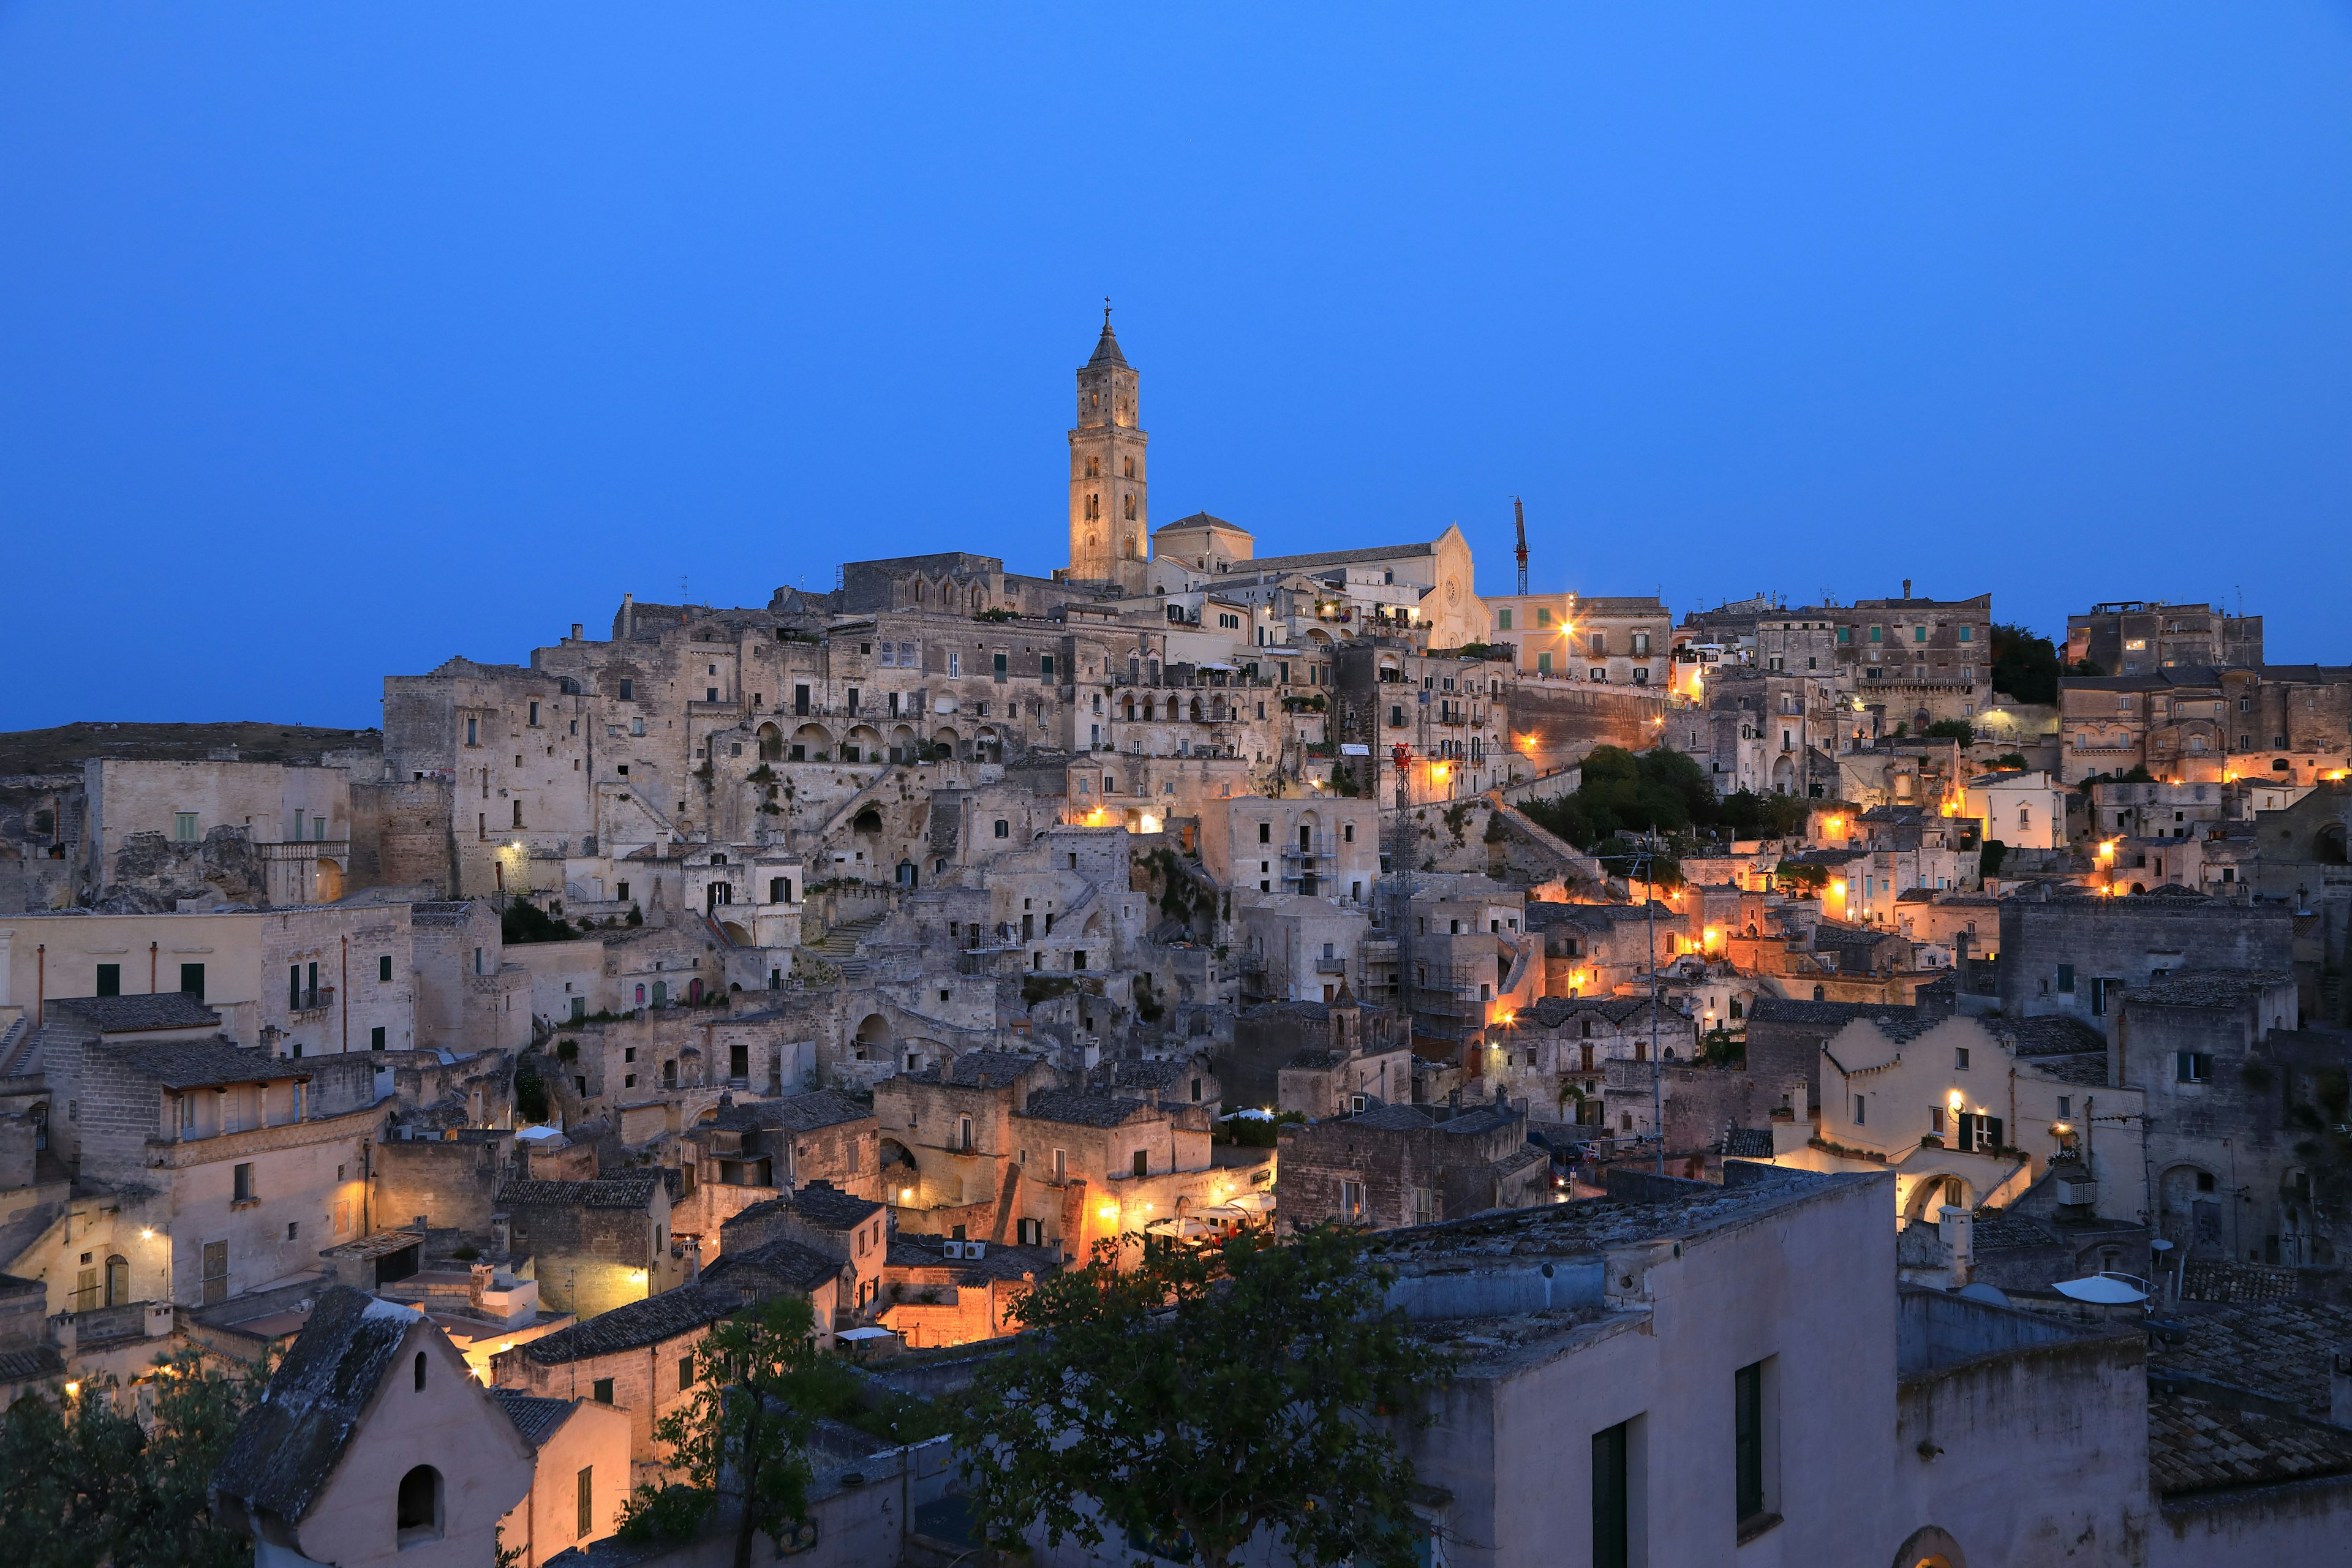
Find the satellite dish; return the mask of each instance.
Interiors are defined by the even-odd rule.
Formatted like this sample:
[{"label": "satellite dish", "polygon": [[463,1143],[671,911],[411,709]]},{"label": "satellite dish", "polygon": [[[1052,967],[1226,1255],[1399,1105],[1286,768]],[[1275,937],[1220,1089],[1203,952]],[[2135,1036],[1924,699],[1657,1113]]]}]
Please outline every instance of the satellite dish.
[{"label": "satellite dish", "polygon": [[2093,1304],[2114,1305],[2141,1303],[2148,1300],[2147,1292],[2124,1280],[2102,1274],[2095,1274],[2080,1279],[2054,1282],[2053,1289],[2070,1299]]},{"label": "satellite dish", "polygon": [[2162,1238],[2155,1238],[2150,1240],[2148,1244],[2151,1251],[2160,1254],[2173,1249],[2174,1244]]},{"label": "satellite dish", "polygon": [[1986,1304],[2007,1308],[2011,1304],[2006,1294],[1996,1287],[1983,1283],[1973,1283],[1956,1292],[1959,1298]]}]

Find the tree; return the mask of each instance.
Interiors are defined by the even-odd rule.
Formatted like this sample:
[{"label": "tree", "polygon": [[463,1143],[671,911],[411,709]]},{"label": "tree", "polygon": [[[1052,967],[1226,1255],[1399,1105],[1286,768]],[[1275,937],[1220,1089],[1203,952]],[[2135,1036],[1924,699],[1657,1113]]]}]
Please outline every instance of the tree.
[{"label": "tree", "polygon": [[1967,719],[1937,721],[1927,725],[1922,734],[1928,739],[1949,739],[1958,741],[1963,748],[1972,745],[1975,739],[1974,727]]},{"label": "tree", "polygon": [[1423,1396],[1445,1364],[1413,1338],[1401,1311],[1382,1307],[1391,1271],[1368,1264],[1359,1233],[1328,1225],[1304,1231],[1285,1247],[1249,1235],[1202,1247],[1152,1241],[1123,1269],[1117,1241],[1101,1241],[1087,1267],[1049,1277],[1013,1309],[1030,1333],[1017,1351],[981,1373],[956,1425],[972,1508],[998,1545],[1016,1548],[1033,1528],[1095,1548],[1116,1533],[1131,1544],[1187,1542],[1204,1568],[1225,1568],[1259,1532],[1272,1536],[1300,1563],[1412,1564],[1419,1530],[1407,1503],[1414,1476],[1393,1429],[1417,1422]]},{"label": "tree", "polygon": [[1685,753],[1664,746],[1638,755],[1620,747],[1601,746],[1584,757],[1579,790],[1549,801],[1528,802],[1521,809],[1538,824],[1582,849],[1620,834],[1651,830],[1672,834],[1716,821],[1719,809],[1711,784],[1697,763]]},{"label": "tree", "polygon": [[1998,622],[1991,626],[1992,668],[1990,674],[1993,689],[2023,703],[2055,704],[2061,670],[2058,651],[2051,639],[2034,636],[2028,627]]},{"label": "tree", "polygon": [[714,1325],[694,1352],[695,1393],[689,1401],[654,1425],[654,1437],[670,1450],[670,1468],[684,1479],[667,1487],[640,1486],[625,1504],[620,1535],[629,1541],[688,1540],[724,1503],[736,1509],[733,1568],[750,1568],[755,1535],[763,1532],[777,1540],[806,1519],[806,1488],[813,1473],[805,1449],[817,1417],[813,1391],[822,1375],[812,1307],[805,1298],[778,1296]]},{"label": "tree", "polygon": [[36,1394],[19,1398],[0,1419],[0,1538],[11,1542],[18,1568],[78,1568],[89,1564],[140,1564],[142,1568],[230,1568],[253,1562],[251,1539],[211,1519],[207,1489],[237,1426],[267,1383],[267,1367],[219,1362],[190,1349],[159,1360],[152,1385],[152,1419],[147,1427],[119,1407],[113,1383],[85,1384],[79,1396],[55,1403]]}]

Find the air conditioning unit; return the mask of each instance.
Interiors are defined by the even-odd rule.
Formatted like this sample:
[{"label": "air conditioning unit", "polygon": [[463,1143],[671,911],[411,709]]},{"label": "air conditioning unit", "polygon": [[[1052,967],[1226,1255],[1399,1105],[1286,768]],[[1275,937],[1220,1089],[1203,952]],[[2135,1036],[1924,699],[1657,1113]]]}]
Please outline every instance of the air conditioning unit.
[{"label": "air conditioning unit", "polygon": [[964,1257],[965,1243],[951,1239],[944,1242],[944,1253],[947,1258],[960,1259]]},{"label": "air conditioning unit", "polygon": [[966,1258],[975,1260],[983,1258],[988,1243],[975,1240],[964,1243],[964,1255]]}]

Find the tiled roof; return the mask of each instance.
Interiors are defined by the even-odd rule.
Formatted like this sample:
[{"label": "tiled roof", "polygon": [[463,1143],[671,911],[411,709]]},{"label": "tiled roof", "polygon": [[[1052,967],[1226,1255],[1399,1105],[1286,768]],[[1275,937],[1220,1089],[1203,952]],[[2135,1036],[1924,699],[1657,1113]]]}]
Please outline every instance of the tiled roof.
[{"label": "tiled roof", "polygon": [[26,1349],[0,1352],[0,1382],[21,1384],[63,1374],[64,1360],[55,1346],[39,1345]]},{"label": "tiled roof", "polygon": [[1045,1064],[1043,1058],[1013,1052],[981,1050],[963,1053],[943,1069],[934,1068],[907,1075],[911,1080],[956,1086],[990,1089],[1012,1086],[1026,1074]]},{"label": "tiled roof", "polygon": [[312,1076],[301,1064],[270,1056],[258,1048],[244,1048],[219,1040],[146,1044],[127,1041],[99,1047],[116,1066],[172,1089],[309,1079]]},{"label": "tiled roof", "polygon": [[2030,1065],[2036,1074],[2074,1085],[2095,1088],[2106,1086],[2109,1081],[2109,1063],[2105,1051],[2066,1055],[2021,1056],[2021,1062]]},{"label": "tiled roof", "polygon": [[835,1188],[828,1182],[820,1180],[808,1183],[785,1200],[792,1210],[806,1220],[829,1229],[852,1229],[882,1211],[883,1205]]},{"label": "tiled roof", "polygon": [[70,1013],[107,1034],[198,1027],[218,1028],[223,1016],[194,996],[178,991],[129,996],[49,998],[47,1007]]},{"label": "tiled roof", "polygon": [[2327,1419],[2331,1407],[2331,1372],[2334,1355],[2352,1342],[2352,1306],[2295,1300],[2260,1300],[2175,1310],[2166,1343],[2152,1348],[2149,1359],[2159,1365],[2283,1401],[2315,1419]]},{"label": "tiled roof", "polygon": [[722,1289],[741,1300],[744,1287],[758,1292],[761,1286],[807,1293],[839,1277],[846,1266],[842,1258],[788,1237],[779,1237],[745,1250],[726,1253],[702,1275],[706,1289]]},{"label": "tiled roof", "polygon": [[2106,1038],[2102,1031],[2081,1020],[2057,1015],[2020,1020],[2003,1018],[1985,1021],[1995,1033],[2013,1041],[2013,1048],[2020,1057],[2074,1054],[2106,1050]]},{"label": "tiled roof", "polygon": [[1727,1129],[1719,1151],[1727,1157],[1748,1158],[1770,1158],[1774,1151],[1772,1131],[1768,1128],[1761,1129],[1733,1127]]},{"label": "tiled roof", "polygon": [[751,1100],[721,1109],[711,1121],[703,1125],[735,1130],[775,1128],[793,1131],[807,1131],[874,1117],[873,1110],[833,1089],[817,1089],[781,1099]]},{"label": "tiled roof", "polygon": [[417,902],[410,906],[411,927],[439,928],[453,928],[464,925],[469,917],[472,906],[470,901]]},{"label": "tiled roof", "polygon": [[745,1298],[736,1289],[720,1290],[706,1283],[681,1286],[611,1310],[521,1346],[522,1353],[537,1364],[554,1365],[653,1345],[707,1326],[741,1309]]},{"label": "tiled roof", "polygon": [[1345,1121],[1348,1127],[1360,1129],[1391,1131],[1419,1131],[1433,1125],[1433,1120],[1423,1110],[1409,1105],[1382,1105],[1349,1117]]},{"label": "tiled roof", "polygon": [[[1539,999],[1525,1012],[1539,1026],[1552,1029],[1580,1016],[1600,1016],[1620,1029],[1637,1021],[1647,1023],[1652,1002],[1648,997],[1600,996],[1574,998],[1549,996]],[[1657,1012],[1662,1022],[1670,1018],[1678,1026],[1688,1022],[1687,1017],[1660,1002]]]},{"label": "tiled roof", "polygon": [[2151,1374],[2147,1411],[2150,1486],[2160,1497],[2173,1498],[2240,1487],[2265,1485],[2352,1474],[2352,1433],[2284,1416],[2237,1409],[2166,1391],[2158,1374]]},{"label": "tiled roof", "polygon": [[2265,989],[2292,984],[2292,976],[2284,973],[2233,969],[2210,969],[2182,972],[2126,992],[2126,1001],[2172,1005],[2223,1005],[2253,998]]},{"label": "tiled roof", "polygon": [[494,1199],[499,1207],[560,1207],[641,1210],[646,1208],[662,1183],[661,1172],[650,1169],[621,1173],[583,1181],[514,1180],[502,1184]]},{"label": "tiled roof", "polygon": [[535,1449],[543,1446],[572,1413],[575,1401],[533,1396],[513,1388],[493,1387],[488,1394],[528,1444]]},{"label": "tiled roof", "polygon": [[304,1325],[256,1405],[241,1420],[213,1484],[219,1491],[299,1523],[307,1515],[337,1467],[408,1331],[424,1316],[413,1309],[381,1301],[350,1287],[337,1286],[320,1293]]},{"label": "tiled roof", "polygon": [[1881,1004],[1816,1001],[1759,995],[1749,1006],[1749,1022],[1786,1023],[1839,1026],[1857,1017],[1887,1016],[1904,1009]]},{"label": "tiled roof", "polygon": [[1143,1115],[1159,1114],[1147,1102],[1139,1100],[1055,1089],[1042,1089],[1032,1093],[1022,1114],[1031,1119],[1097,1127],[1115,1127]]},{"label": "tiled roof", "polygon": [[1970,1228],[1972,1246],[1979,1250],[2035,1248],[2049,1247],[2056,1243],[2056,1236],[2032,1218],[2005,1208],[1978,1208]]}]

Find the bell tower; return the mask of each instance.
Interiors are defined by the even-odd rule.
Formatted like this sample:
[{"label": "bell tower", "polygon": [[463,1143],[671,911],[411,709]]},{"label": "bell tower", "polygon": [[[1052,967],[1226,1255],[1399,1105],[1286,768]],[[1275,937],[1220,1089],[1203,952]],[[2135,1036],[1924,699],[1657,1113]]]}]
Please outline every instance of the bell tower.
[{"label": "bell tower", "polygon": [[1106,300],[1105,321],[1092,357],[1076,374],[1076,420],[1069,435],[1070,578],[1081,581],[1128,580],[1139,588],[1149,540],[1145,454],[1149,436],[1139,427],[1137,372],[1125,360],[1111,328],[1109,303]]}]

